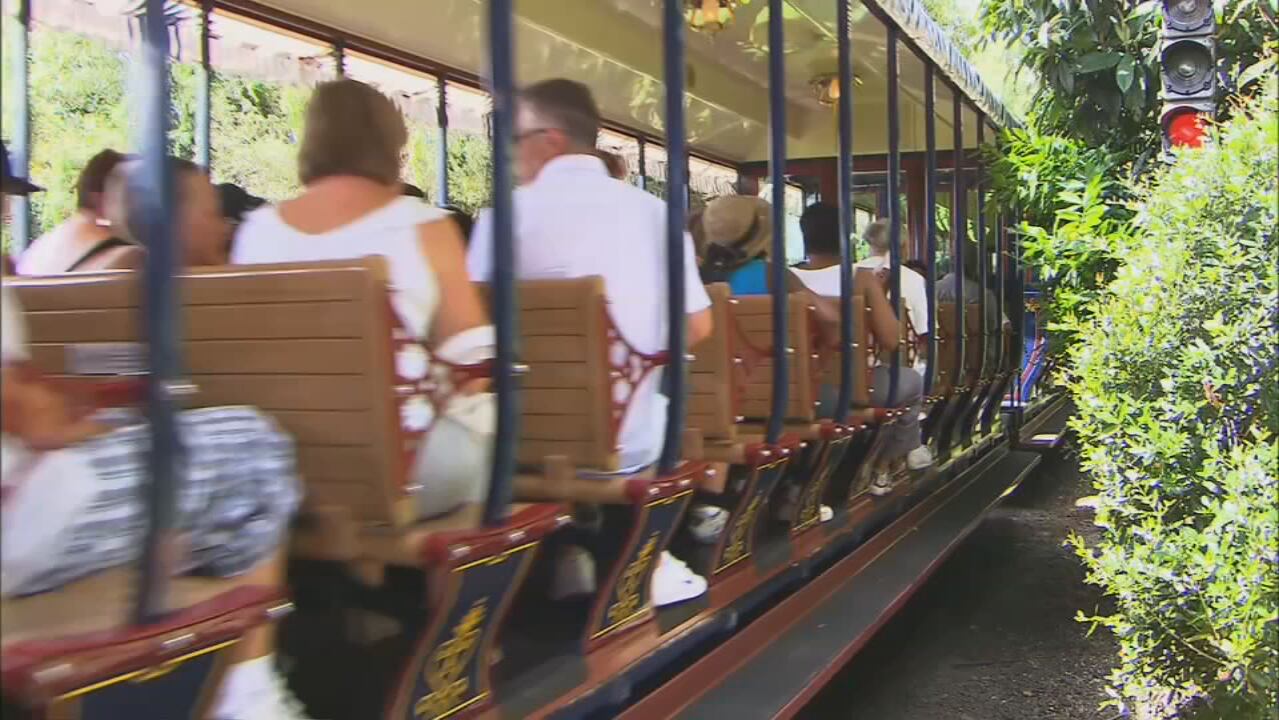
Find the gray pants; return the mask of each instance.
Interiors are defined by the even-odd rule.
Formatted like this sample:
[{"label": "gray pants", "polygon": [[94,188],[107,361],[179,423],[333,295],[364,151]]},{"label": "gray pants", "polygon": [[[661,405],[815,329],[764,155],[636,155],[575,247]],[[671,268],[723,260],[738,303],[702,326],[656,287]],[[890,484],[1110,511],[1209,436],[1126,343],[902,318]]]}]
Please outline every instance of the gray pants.
[{"label": "gray pants", "polygon": [[[889,459],[901,458],[921,444],[921,434],[919,416],[922,409],[923,379],[919,372],[909,367],[900,367],[893,406],[906,409],[906,415],[899,420],[887,437],[884,456]],[[887,408],[891,368],[885,364],[873,368],[869,396],[872,406]],[[823,384],[820,393],[819,416],[825,418],[832,417],[840,388],[832,384]]]}]

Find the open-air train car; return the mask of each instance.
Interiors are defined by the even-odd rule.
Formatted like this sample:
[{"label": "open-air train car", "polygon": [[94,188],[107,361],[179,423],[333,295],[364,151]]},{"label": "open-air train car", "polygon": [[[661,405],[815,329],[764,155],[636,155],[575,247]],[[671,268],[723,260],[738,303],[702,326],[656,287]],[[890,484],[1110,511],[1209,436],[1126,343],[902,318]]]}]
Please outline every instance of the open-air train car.
[{"label": "open-air train car", "polygon": [[[201,718],[222,671],[219,657],[256,624],[279,621],[291,686],[320,718],[791,717],[907,598],[986,513],[1034,469],[1039,456],[1022,448],[1060,423],[1060,400],[1023,401],[1023,280],[1010,218],[988,213],[978,148],[1014,120],[914,0],[773,0],[689,2],[674,0],[210,0],[199,5],[205,42],[223,16],[333,47],[337,73],[348,55],[493,93],[495,251],[490,306],[497,330],[498,448],[486,503],[440,519],[418,522],[407,509],[404,450],[421,432],[403,419],[405,406],[429,393],[423,378],[400,376],[396,359],[412,345],[388,320],[383,260],[174,271],[172,253],[151,253],[146,271],[5,280],[23,300],[39,370],[57,376],[91,375],[87,390],[109,399],[146,397],[152,423],[163,430],[174,406],[251,404],[273,414],[295,437],[307,498],[290,540],[288,587],[244,587],[232,581],[181,580],[168,589],[155,571],[142,573],[137,611],[127,623],[132,575],[98,577],[38,597],[5,601],[3,651],[5,718]],[[692,162],[732,169],[736,191],[765,196],[774,203],[774,258],[788,258],[784,202],[793,190],[840,206],[845,266],[859,259],[855,225],[883,217],[893,230],[888,285],[902,317],[900,281],[906,259],[925,262],[930,310],[927,327],[904,327],[897,352],[878,352],[846,267],[834,332],[823,332],[806,300],[786,294],[782,262],[774,263],[772,297],[735,298],[713,285],[714,334],[686,354],[680,321],[663,356],[640,356],[618,340],[598,278],[517,282],[510,249],[512,88],[552,76],[581,80],[593,89],[612,136],[629,137],[645,184],[645,152],[664,155],[671,248],[682,242]],[[866,405],[873,358],[924,374],[923,430],[937,463],[926,471],[896,472],[890,493],[872,495],[885,432],[906,410]],[[587,480],[575,469],[615,467],[619,417],[616,387],[663,364],[672,400],[662,461],[652,473]],[[599,507],[598,590],[577,604],[547,598],[548,556],[582,503]],[[692,601],[654,609],[648,587],[657,555],[668,548],[709,581],[709,592]],[[126,393],[85,359],[96,344],[136,343],[151,338],[144,394]],[[145,68],[162,78],[170,51],[163,1],[145,2]],[[146,168],[162,168],[167,97],[160,91],[143,105]],[[727,510],[726,529],[711,543],[694,542],[683,521],[694,500]],[[690,27],[694,10],[723,8],[732,21],[716,32]],[[815,389],[824,382],[840,387],[835,412],[818,416]],[[161,529],[173,515],[157,492],[151,510]],[[942,302],[936,290],[948,273],[960,296]],[[683,319],[682,291],[669,287],[672,317]],[[683,276],[676,252],[668,253],[672,278]]]}]

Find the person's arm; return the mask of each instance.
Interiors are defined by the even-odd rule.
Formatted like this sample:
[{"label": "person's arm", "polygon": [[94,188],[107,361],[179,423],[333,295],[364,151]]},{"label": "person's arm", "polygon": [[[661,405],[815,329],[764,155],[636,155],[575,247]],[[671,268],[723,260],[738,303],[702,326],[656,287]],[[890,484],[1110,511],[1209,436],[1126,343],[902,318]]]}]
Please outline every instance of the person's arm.
[{"label": "person's arm", "polygon": [[[467,271],[464,244],[456,224],[446,218],[419,226],[421,249],[429,263],[439,288],[440,300],[432,320],[429,341],[438,354],[453,362],[473,362],[480,356],[487,358],[493,355],[493,337],[479,292]],[[478,392],[488,387],[488,380],[482,380],[467,384],[461,389],[465,392]],[[450,339],[462,341],[453,343],[451,348]],[[450,352],[441,352],[450,346]]]},{"label": "person's arm", "polygon": [[864,306],[870,310],[869,329],[879,349],[885,352],[895,352],[899,347],[899,322],[876,271],[866,268],[858,268],[853,285],[862,295]]},{"label": "person's arm", "polygon": [[84,262],[77,268],[75,272],[85,272],[107,270],[138,270],[142,268],[145,262],[145,250],[139,245],[129,245],[107,249]]},{"label": "person's arm", "polygon": [[685,233],[684,252],[684,273],[687,320],[686,331],[686,346],[691,348],[709,337],[713,331],[713,318],[710,299],[703,284],[695,261],[692,238],[689,233]]}]

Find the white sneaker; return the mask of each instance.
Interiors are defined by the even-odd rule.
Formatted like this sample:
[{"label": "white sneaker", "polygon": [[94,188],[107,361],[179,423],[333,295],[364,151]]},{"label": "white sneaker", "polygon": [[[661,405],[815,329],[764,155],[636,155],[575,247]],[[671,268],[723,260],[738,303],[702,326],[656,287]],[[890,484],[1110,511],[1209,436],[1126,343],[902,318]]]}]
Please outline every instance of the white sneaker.
[{"label": "white sneaker", "polygon": [[829,522],[833,519],[834,515],[833,509],[827,505],[821,505],[819,511],[819,516],[820,522],[824,523]]},{"label": "white sneaker", "polygon": [[873,495],[878,496],[884,496],[890,494],[892,491],[891,475],[886,471],[879,471],[876,474],[868,491]]},{"label": "white sneaker", "polygon": [[693,505],[689,512],[688,527],[691,535],[699,542],[707,544],[715,541],[723,531],[726,525],[729,514],[727,510],[716,506],[705,504]]},{"label": "white sneaker", "polygon": [[[222,689],[224,694],[214,715],[218,720],[310,720],[303,705],[293,695],[284,679],[269,665],[271,657],[246,662],[243,667],[232,667]],[[264,673],[260,667],[248,667],[249,664],[257,665],[263,661],[269,666]],[[239,681],[232,680],[230,676],[242,669]],[[243,677],[251,674],[252,678]]]},{"label": "white sneaker", "polygon": [[594,593],[597,586],[594,559],[585,549],[577,546],[568,546],[561,549],[555,559],[554,575],[550,592],[550,598],[557,601],[580,595],[588,595]]},{"label": "white sneaker", "polygon": [[919,470],[931,466],[934,462],[934,457],[930,449],[925,445],[921,445],[908,453],[906,458],[907,466],[910,470]]},{"label": "white sneaker", "polygon": [[661,607],[693,599],[705,593],[708,587],[707,581],[695,573],[683,562],[668,552],[663,552],[659,558],[657,565],[653,572],[650,590],[651,599],[654,607]]}]

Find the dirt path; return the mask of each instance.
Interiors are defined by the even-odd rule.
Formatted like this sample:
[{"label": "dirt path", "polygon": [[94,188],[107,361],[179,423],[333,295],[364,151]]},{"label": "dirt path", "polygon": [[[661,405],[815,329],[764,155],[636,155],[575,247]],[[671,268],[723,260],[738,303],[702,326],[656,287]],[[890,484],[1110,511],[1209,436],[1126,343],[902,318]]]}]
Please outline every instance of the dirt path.
[{"label": "dirt path", "polygon": [[897,616],[799,716],[807,720],[1107,720],[1115,714],[1098,710],[1104,679],[1112,662],[1113,644],[1103,631],[1086,638],[1087,627],[1073,620],[1076,610],[1093,611],[1101,601],[1098,591],[1082,582],[1083,573],[1071,550],[1061,544],[1070,529],[1088,535],[1095,531],[1087,516],[1072,504],[1084,491],[1072,460],[1050,455],[1028,480],[1028,484],[989,517]]}]

